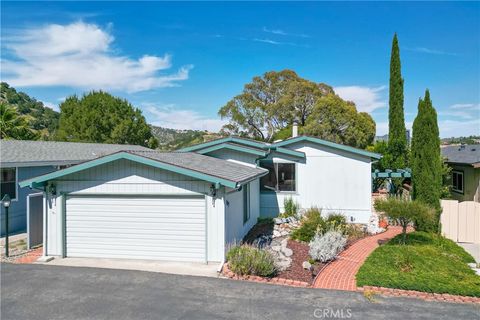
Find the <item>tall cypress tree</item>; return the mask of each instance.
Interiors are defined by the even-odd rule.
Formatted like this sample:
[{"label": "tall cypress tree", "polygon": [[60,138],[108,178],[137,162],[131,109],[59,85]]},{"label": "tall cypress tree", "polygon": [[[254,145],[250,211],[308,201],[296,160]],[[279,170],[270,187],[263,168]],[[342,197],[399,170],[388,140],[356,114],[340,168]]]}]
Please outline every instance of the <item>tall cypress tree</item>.
[{"label": "tall cypress tree", "polygon": [[403,90],[404,80],[402,79],[401,70],[400,53],[397,35],[395,34],[393,39],[391,55],[390,68],[389,97],[389,125],[388,148],[388,153],[392,163],[390,163],[391,169],[402,169],[406,167],[407,163],[407,142],[404,115],[404,97]]},{"label": "tall cypress tree", "polygon": [[[442,163],[440,151],[440,145],[439,130],[437,120],[437,114],[432,104],[428,90],[426,90],[424,99],[419,99],[418,112],[413,124],[413,132],[411,152],[412,175],[413,193],[412,195],[414,199],[429,205],[439,211],[440,207],[440,198],[442,186]],[[438,228],[438,216],[434,225],[426,224],[422,221],[417,221],[417,228],[421,230],[434,231]]]}]

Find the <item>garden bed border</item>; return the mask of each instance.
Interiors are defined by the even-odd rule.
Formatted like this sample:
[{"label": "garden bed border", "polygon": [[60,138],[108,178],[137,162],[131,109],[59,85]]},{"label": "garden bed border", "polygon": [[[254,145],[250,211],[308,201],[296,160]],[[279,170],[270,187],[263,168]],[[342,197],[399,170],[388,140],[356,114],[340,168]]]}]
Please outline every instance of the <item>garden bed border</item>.
[{"label": "garden bed border", "polygon": [[401,297],[416,298],[428,301],[448,302],[461,303],[469,303],[480,304],[480,297],[453,295],[445,293],[433,293],[411,290],[398,289],[382,287],[372,286],[364,286],[362,287],[358,287],[356,291],[363,292],[372,292],[386,296]]},{"label": "garden bed border", "polygon": [[269,278],[251,275],[247,275],[243,276],[235,274],[234,272],[230,270],[227,263],[225,263],[222,268],[222,274],[226,277],[230,279],[238,280],[253,281],[251,282],[267,283],[274,284],[291,286],[296,287],[312,287],[309,283],[301,281],[289,279],[284,278],[276,277]]}]

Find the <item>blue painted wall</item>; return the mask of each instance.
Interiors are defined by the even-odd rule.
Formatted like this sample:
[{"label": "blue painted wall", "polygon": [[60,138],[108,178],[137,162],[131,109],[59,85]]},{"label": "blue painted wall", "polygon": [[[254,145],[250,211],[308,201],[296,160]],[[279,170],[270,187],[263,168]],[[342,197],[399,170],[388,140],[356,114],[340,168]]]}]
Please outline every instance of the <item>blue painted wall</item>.
[{"label": "blue painted wall", "polygon": [[[37,193],[41,191],[28,188],[20,188],[18,185],[17,192],[17,199],[11,202],[11,205],[9,211],[9,232],[10,234],[14,233],[25,232],[27,228],[26,222],[27,220],[26,214],[27,208],[27,196],[32,193]],[[21,167],[17,168],[18,172],[17,175],[18,179],[17,183],[24,180],[48,173],[56,170],[56,166],[42,166],[40,167]],[[1,236],[4,236],[5,232],[4,222],[5,216],[5,210],[2,206],[1,211]]]}]

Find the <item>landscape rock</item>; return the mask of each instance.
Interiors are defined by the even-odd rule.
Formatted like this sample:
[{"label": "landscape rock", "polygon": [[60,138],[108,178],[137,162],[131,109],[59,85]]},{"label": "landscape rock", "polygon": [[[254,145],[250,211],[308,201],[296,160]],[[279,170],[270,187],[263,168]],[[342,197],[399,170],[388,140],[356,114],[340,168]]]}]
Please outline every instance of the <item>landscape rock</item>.
[{"label": "landscape rock", "polygon": [[290,257],[293,253],[294,252],[290,249],[285,247],[286,248],[282,248],[281,252],[287,257]]},{"label": "landscape rock", "polygon": [[307,270],[310,270],[312,267],[311,263],[307,261],[305,261],[302,263],[302,267]]}]

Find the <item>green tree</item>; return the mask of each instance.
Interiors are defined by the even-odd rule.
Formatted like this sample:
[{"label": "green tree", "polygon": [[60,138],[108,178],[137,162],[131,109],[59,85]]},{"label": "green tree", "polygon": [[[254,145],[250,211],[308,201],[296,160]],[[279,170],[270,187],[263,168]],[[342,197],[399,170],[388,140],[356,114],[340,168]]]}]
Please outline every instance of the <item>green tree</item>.
[{"label": "green tree", "polygon": [[288,93],[288,87],[295,81],[299,79],[296,73],[290,70],[285,70],[278,72],[272,71],[266,73],[260,77],[254,77],[252,81],[244,86],[243,92],[235,97],[219,110],[219,114],[222,119],[227,118],[231,121],[223,129],[224,133],[229,134],[236,134],[253,138],[265,141],[271,141],[274,134],[285,127],[291,114],[285,112],[285,98]]},{"label": "green tree", "polygon": [[390,165],[391,169],[404,169],[407,165],[407,142],[404,115],[404,92],[403,94],[404,81],[401,74],[400,52],[397,35],[395,34],[393,39],[390,66],[389,99],[389,126],[388,147],[388,151],[391,161]]},{"label": "green tree", "polygon": [[140,145],[155,148],[158,146],[158,141],[153,136],[150,128],[140,110],[134,107],[127,101],[113,96],[105,92],[99,91],[97,92],[93,91],[80,98],[73,96],[67,98],[60,106],[61,111],[60,115],[59,126],[56,136],[57,140],[79,142],[111,143]]},{"label": "green tree", "polygon": [[375,123],[371,117],[365,113],[358,113],[354,104],[343,100],[337,95],[330,94],[319,99],[303,130],[305,134],[315,136],[327,140],[360,148],[365,148],[372,143],[375,135]]},{"label": "green tree", "polygon": [[34,140],[38,137],[34,130],[30,129],[29,124],[25,116],[20,115],[14,107],[10,106],[4,102],[0,102],[0,138],[3,139],[30,140]]},{"label": "green tree", "polygon": [[268,72],[259,77],[253,78],[252,82],[245,85],[243,92],[232,99],[219,111],[220,117],[229,119],[229,123],[222,128],[221,134],[227,135],[232,134],[244,136],[269,142],[278,139],[284,139],[291,136],[291,128],[294,121],[300,125],[298,132],[315,136],[340,143],[363,148],[372,143],[375,132],[375,124],[372,118],[366,113],[358,113],[354,104],[343,100],[335,94],[331,87],[323,83],[316,83],[301,78],[294,72],[290,70],[284,70],[279,72]]},{"label": "green tree", "polygon": [[[426,90],[424,99],[419,99],[418,112],[413,124],[413,132],[411,154],[412,176],[412,182],[413,190],[412,195],[414,199],[429,205],[439,211],[440,207],[440,197],[442,193],[442,160],[440,152],[440,142],[437,115],[431,101],[429,91]],[[432,226],[419,224],[419,229],[424,230],[435,231],[438,226],[438,214],[437,219]]]}]

